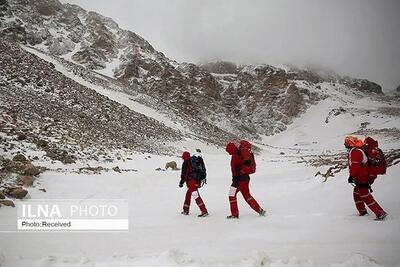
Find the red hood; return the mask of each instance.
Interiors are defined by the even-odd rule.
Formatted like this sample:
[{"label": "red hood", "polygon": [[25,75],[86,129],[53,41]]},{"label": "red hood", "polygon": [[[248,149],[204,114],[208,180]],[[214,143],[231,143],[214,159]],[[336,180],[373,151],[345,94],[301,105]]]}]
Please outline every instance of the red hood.
[{"label": "red hood", "polygon": [[228,154],[232,155],[236,153],[238,150],[238,149],[234,143],[228,143],[226,146],[226,150],[228,153]]},{"label": "red hood", "polygon": [[378,142],[372,138],[370,137],[366,137],[368,138],[365,138],[364,142],[367,146],[371,148],[375,148],[378,147]]},{"label": "red hood", "polygon": [[184,153],[183,151],[182,158],[184,160],[189,160],[190,158],[190,153],[186,151]]}]

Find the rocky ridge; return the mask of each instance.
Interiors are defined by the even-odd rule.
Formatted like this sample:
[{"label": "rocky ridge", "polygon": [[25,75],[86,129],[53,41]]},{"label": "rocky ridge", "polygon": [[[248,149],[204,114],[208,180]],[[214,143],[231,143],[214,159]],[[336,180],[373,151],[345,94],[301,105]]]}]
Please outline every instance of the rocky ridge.
[{"label": "rocky ridge", "polygon": [[342,90],[362,96],[371,95],[378,95],[382,93],[380,86],[372,82],[331,74],[327,75],[316,71],[291,68],[283,69],[265,65],[251,66],[240,66],[227,62],[218,62],[200,65],[175,62],[154,49],[148,42],[133,32],[121,29],[113,20],[93,12],[89,12],[75,5],[61,3],[56,0],[9,0],[3,2],[0,15],[0,31],[2,35],[34,47],[46,53],[60,57],[62,61],[67,61],[92,73],[88,77],[102,74],[104,79],[113,84],[118,83],[120,89],[136,97],[138,93],[145,96],[140,100],[145,104],[153,107],[173,118],[211,142],[243,137],[254,139],[258,139],[261,134],[269,135],[285,130],[288,125],[311,105],[329,96],[324,89]]}]

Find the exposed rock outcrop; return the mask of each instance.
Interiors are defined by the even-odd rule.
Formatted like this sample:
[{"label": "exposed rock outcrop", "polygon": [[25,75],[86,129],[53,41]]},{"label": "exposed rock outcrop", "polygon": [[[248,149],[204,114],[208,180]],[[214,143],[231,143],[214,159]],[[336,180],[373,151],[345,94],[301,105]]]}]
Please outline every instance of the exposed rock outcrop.
[{"label": "exposed rock outcrop", "polygon": [[11,197],[14,198],[19,199],[23,199],[28,193],[29,192],[21,187],[16,187],[8,190],[6,194]]}]

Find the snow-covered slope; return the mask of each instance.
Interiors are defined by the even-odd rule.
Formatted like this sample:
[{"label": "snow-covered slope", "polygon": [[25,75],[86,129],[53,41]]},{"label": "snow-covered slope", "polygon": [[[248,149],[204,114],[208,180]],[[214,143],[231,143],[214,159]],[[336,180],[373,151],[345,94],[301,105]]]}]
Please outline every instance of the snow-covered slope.
[{"label": "snow-covered slope", "polygon": [[[38,182],[47,189],[47,194],[35,189],[30,191],[31,198],[127,198],[129,202],[130,231],[118,233],[1,233],[3,261],[4,266],[149,266],[289,266],[293,267],[316,266],[375,266],[400,266],[400,257],[397,250],[400,245],[400,200],[397,196],[397,189],[400,185],[398,164],[389,168],[387,175],[379,177],[374,186],[374,196],[390,215],[385,222],[376,222],[373,215],[358,217],[352,198],[352,188],[347,182],[347,170],[343,171],[323,182],[321,178],[314,176],[318,169],[296,161],[305,155],[343,152],[342,144],[344,135],[358,130],[360,122],[369,121],[374,128],[398,127],[398,118],[390,119],[390,115],[376,117],[376,110],[383,108],[399,108],[381,103],[372,108],[368,103],[359,103],[360,110],[352,110],[354,116],[347,112],[331,117],[326,124],[327,115],[332,108],[339,108],[337,101],[324,101],[295,122],[286,132],[274,137],[265,139],[265,150],[257,156],[258,170],[252,177],[251,188],[253,195],[267,212],[267,217],[258,217],[239,196],[241,218],[232,222],[224,217],[229,214],[228,192],[230,184],[229,156],[220,150],[207,148],[204,156],[207,166],[208,184],[200,191],[211,215],[206,218],[196,218],[197,206],[191,206],[191,216],[184,217],[180,214],[185,190],[178,188],[179,172],[154,170],[172,159],[181,164],[180,158],[149,155],[128,155],[133,159],[109,163],[87,162],[92,166],[100,165],[111,168],[117,165],[122,169],[136,169],[137,172],[113,173],[107,172],[99,175],[75,174],[70,172],[82,165],[70,165],[67,176],[53,170],[43,174]],[[374,136],[378,138],[383,147],[399,148],[398,136],[379,134]],[[0,214],[1,225],[12,225],[14,210],[5,208]],[[358,113],[367,108],[370,112]],[[290,146],[295,141],[298,145]]]},{"label": "snow-covered slope", "polygon": [[310,108],[306,113],[289,126],[287,130],[273,136],[265,136],[262,143],[273,144],[284,151],[291,150],[296,153],[299,149],[311,153],[336,152],[342,150],[344,136],[351,134],[357,134],[361,136],[371,135],[378,139],[384,140],[380,145],[385,149],[400,149],[400,131],[400,106],[398,102],[388,101],[378,101],[372,98],[364,98],[358,99],[353,95],[335,94],[335,97],[326,99]]}]

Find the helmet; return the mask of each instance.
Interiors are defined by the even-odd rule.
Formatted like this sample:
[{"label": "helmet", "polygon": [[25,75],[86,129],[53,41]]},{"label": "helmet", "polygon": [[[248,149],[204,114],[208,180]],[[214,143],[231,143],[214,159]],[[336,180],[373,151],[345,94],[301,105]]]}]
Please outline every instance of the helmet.
[{"label": "helmet", "polygon": [[237,150],[237,148],[235,144],[231,142],[226,145],[226,149],[225,150],[231,155],[233,155]]},{"label": "helmet", "polygon": [[182,157],[183,160],[189,160],[190,158],[190,153],[188,151],[184,151],[186,152],[183,152]]},{"label": "helmet", "polygon": [[356,137],[354,136],[347,136],[344,141],[344,143],[345,147],[350,148],[356,147],[359,148],[364,146],[364,142]]}]

